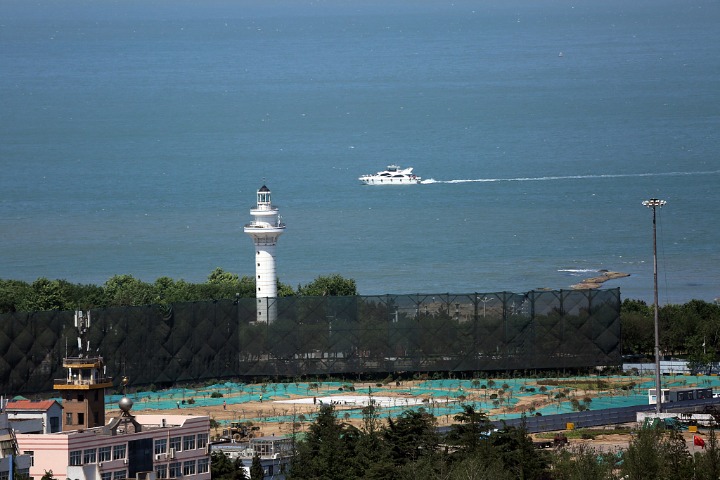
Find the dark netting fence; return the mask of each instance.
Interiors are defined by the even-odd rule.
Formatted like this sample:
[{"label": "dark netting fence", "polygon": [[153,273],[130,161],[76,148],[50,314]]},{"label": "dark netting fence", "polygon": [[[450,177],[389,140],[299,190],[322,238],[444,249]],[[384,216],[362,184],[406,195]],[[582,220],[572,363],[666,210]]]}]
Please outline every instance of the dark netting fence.
[{"label": "dark netting fence", "polygon": [[[620,294],[618,290],[533,291],[525,294],[510,293],[358,296],[348,297],[290,297],[274,299],[267,308],[274,321],[267,323],[256,322],[256,298],[175,304],[168,306],[127,307],[92,310],[88,337],[91,351],[104,356],[109,374],[117,379],[126,374],[134,384],[161,384],[245,376],[282,376],[398,372],[512,370],[577,368],[620,363]],[[62,357],[77,354],[77,335],[71,311],[0,314],[0,391],[6,395],[50,391],[54,378],[63,378]]]}]

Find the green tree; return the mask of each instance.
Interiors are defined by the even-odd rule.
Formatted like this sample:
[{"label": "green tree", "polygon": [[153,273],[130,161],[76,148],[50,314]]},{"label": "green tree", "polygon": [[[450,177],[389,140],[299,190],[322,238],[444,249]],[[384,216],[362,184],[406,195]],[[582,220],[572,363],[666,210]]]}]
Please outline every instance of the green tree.
[{"label": "green tree", "polygon": [[135,278],[130,275],[116,275],[107,280],[104,286],[105,296],[107,305],[114,306],[134,306],[149,305],[155,303],[152,286]]},{"label": "green tree", "polygon": [[484,450],[485,460],[489,462],[499,461],[503,466],[504,470],[511,472],[517,478],[526,480],[543,479],[547,477],[549,470],[549,459],[546,452],[535,448],[525,428],[521,427],[506,427],[492,433],[488,440],[492,448]]},{"label": "green tree", "polygon": [[217,267],[208,277],[208,282],[199,289],[202,292],[205,299],[209,298],[218,299],[224,298],[229,299],[238,296],[242,298],[251,298],[255,296],[255,282],[254,277],[243,276],[241,279],[237,274],[226,272],[221,268]]},{"label": "green tree", "polygon": [[296,293],[290,285],[282,283],[283,282],[278,281],[277,284],[277,296],[280,297],[289,297],[294,296],[297,294]]},{"label": "green tree", "polygon": [[695,480],[717,480],[720,476],[720,446],[714,429],[711,429],[708,435],[708,439],[705,444],[705,449],[701,452],[696,452],[694,456],[695,468]]},{"label": "green tree", "polygon": [[337,274],[327,276],[319,276],[313,281],[303,286],[298,288],[298,295],[307,296],[352,296],[357,295],[357,289],[355,281],[351,279],[347,279]]},{"label": "green tree", "polygon": [[213,451],[211,454],[211,478],[219,480],[248,480],[241,460],[232,461],[223,453],[219,451]]},{"label": "green tree", "polygon": [[476,410],[474,405],[465,404],[461,406],[462,412],[453,417],[459,423],[452,425],[447,438],[448,442],[459,447],[457,452],[463,456],[472,455],[480,450],[480,446],[487,443],[487,438],[490,434],[492,425],[484,412]]},{"label": "green tree", "polygon": [[439,443],[439,438],[436,428],[436,419],[422,408],[417,411],[409,410],[405,411],[396,418],[389,418],[387,426],[384,432],[384,438],[395,466],[401,466],[410,462],[415,462],[422,457],[436,457]]},{"label": "green tree", "polygon": [[589,479],[598,480],[614,480],[618,477],[614,473],[617,466],[618,458],[614,453],[606,453],[600,452],[591,446],[583,444],[573,447],[559,450],[553,454],[552,464],[553,468],[553,478],[556,480],[585,480]]},{"label": "green tree", "polygon": [[0,313],[8,313],[22,310],[21,305],[24,299],[28,296],[29,286],[26,282],[11,280],[4,280],[0,279]]},{"label": "green tree", "polygon": [[229,272],[225,272],[221,267],[217,267],[209,274],[208,279],[208,284],[236,284],[239,280],[238,275]]},{"label": "green tree", "polygon": [[623,455],[622,474],[629,480],[670,480],[685,477],[693,468],[692,460],[682,435],[676,430],[667,431],[659,428],[641,428],[637,433]]},{"label": "green tree", "polygon": [[447,478],[455,480],[517,480],[517,477],[511,472],[505,469],[500,459],[496,458],[488,460],[476,455],[465,458],[457,462],[451,463],[449,474]]},{"label": "green tree", "polygon": [[250,471],[250,480],[263,480],[264,476],[264,470],[259,456],[257,454],[253,456]]},{"label": "green tree", "polygon": [[25,299],[23,310],[28,311],[38,311],[63,310],[65,306],[64,300],[61,294],[59,281],[52,281],[41,277],[31,284],[30,292],[30,297]]},{"label": "green tree", "polygon": [[357,469],[362,472],[363,479],[374,480],[381,480],[395,477],[396,471],[383,438],[381,422],[379,416],[379,408],[372,404],[362,408],[363,420],[363,426],[359,436],[356,448],[356,457]]},{"label": "green tree", "polygon": [[356,469],[355,456],[355,448],[359,433],[355,428],[339,422],[333,406],[325,404],[320,407],[315,422],[309,426],[307,436],[297,444],[297,452],[293,459],[289,479],[322,479],[327,480],[356,478],[359,474]]}]

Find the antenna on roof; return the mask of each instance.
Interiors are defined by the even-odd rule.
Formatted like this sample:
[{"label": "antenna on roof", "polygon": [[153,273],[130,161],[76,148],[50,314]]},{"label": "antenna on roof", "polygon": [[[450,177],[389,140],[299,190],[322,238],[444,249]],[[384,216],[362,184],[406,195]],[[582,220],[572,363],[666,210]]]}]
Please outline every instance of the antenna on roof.
[{"label": "antenna on roof", "polygon": [[78,330],[78,343],[79,357],[83,357],[83,343],[85,343],[85,352],[89,354],[90,350],[90,342],[85,337],[89,329],[91,321],[90,311],[84,312],[81,310],[76,310],[74,318],[74,322],[75,326]]}]

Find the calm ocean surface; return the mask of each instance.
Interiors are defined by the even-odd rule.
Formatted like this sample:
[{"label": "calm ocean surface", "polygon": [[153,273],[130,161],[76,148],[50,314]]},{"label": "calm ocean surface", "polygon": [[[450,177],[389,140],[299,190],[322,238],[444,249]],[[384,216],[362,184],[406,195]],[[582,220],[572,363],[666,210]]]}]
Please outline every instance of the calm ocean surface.
[{"label": "calm ocean surface", "polygon": [[[658,214],[659,301],[674,303],[720,297],[720,34],[720,3],[714,0],[502,1],[162,1],[4,0],[0,6],[0,278],[32,281],[40,277],[101,284],[115,274],[131,274],[148,282],[164,276],[201,283],[216,266],[241,275],[254,275],[252,242],[242,231],[258,188],[266,182],[288,227],[277,248],[279,280],[294,286],[334,272],[356,280],[361,294],[522,291],[538,288],[566,288],[602,268],[632,274],[605,285],[620,288],[623,298],[652,299],[652,216],[640,201],[656,196],[669,202]],[[412,167],[426,182],[410,187],[362,187],[356,177],[383,169],[390,162]]]}]

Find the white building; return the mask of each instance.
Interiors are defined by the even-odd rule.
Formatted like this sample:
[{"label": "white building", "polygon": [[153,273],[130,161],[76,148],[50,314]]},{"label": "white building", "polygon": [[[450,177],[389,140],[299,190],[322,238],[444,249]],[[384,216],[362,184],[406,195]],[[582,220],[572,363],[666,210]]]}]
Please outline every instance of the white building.
[{"label": "white building", "polygon": [[8,419],[12,424],[14,431],[21,433],[55,433],[62,430],[62,416],[63,410],[61,405],[55,400],[29,401],[31,400],[17,400],[8,402],[6,408]]},{"label": "white building", "polygon": [[255,456],[259,457],[264,473],[264,480],[284,480],[289,471],[293,452],[293,439],[286,437],[267,436],[250,439],[249,443],[242,444],[230,443],[213,445],[213,450],[221,452],[233,460],[238,459],[242,461],[246,476],[250,477],[250,469]]},{"label": "white building", "polygon": [[277,318],[277,308],[275,302],[277,295],[277,279],[275,263],[275,249],[279,236],[283,234],[286,227],[278,213],[278,208],[272,205],[271,192],[264,184],[257,192],[257,205],[249,211],[255,220],[245,225],[244,232],[251,236],[254,243],[256,254],[256,275],[257,321],[270,323]]}]

